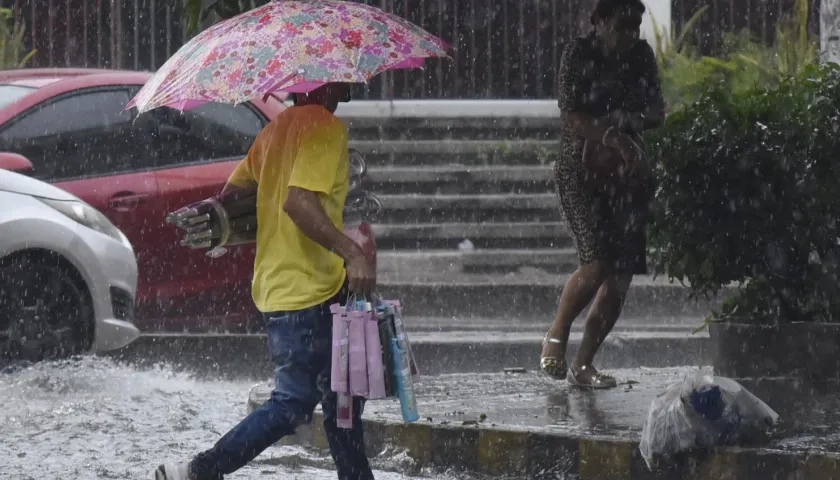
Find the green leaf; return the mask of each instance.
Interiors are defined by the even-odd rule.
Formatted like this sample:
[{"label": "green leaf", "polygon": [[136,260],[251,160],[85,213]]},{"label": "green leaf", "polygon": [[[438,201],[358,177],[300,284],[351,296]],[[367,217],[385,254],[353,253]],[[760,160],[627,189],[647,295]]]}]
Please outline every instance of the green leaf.
[{"label": "green leaf", "polygon": [[685,24],[681,32],[677,38],[675,44],[677,50],[682,49],[685,44],[686,39],[686,35],[694,31],[697,24],[708,9],[708,6],[703,6],[694,13]]},{"label": "green leaf", "polygon": [[692,335],[695,335],[707,329],[712,321],[713,321],[711,316],[705,319],[703,324],[701,326],[697,327],[693,330],[692,331]]},{"label": "green leaf", "polygon": [[19,68],[24,67],[36,53],[35,49],[24,53],[25,45],[25,27],[21,24],[14,21],[14,16],[12,10],[7,8],[0,8],[0,68],[4,69]]}]

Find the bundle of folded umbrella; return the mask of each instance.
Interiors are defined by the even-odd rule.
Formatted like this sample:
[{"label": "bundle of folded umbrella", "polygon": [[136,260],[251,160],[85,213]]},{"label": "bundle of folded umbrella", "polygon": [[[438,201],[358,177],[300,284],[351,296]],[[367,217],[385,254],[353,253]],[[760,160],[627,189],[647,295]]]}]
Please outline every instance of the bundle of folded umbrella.
[{"label": "bundle of folded umbrella", "polygon": [[[224,246],[248,243],[255,241],[257,228],[256,205],[257,189],[239,189],[212,197],[183,207],[169,214],[166,219],[167,223],[182,229],[185,233],[180,242],[182,246],[194,249],[209,249],[217,254],[224,254]],[[350,188],[345,204],[344,215],[345,223],[371,221],[381,212],[382,206],[378,198],[373,194],[361,188],[362,181],[367,174],[365,160],[359,151],[350,148],[351,177]]]}]

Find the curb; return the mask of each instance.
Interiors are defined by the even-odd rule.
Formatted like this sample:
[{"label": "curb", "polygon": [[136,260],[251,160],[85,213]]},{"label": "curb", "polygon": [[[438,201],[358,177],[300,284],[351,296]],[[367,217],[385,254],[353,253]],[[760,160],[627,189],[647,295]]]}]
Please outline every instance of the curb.
[{"label": "curb", "polygon": [[[404,312],[407,316],[518,318],[525,316],[532,318],[553,318],[557,309],[557,300],[567,276],[558,275],[539,278],[535,280],[504,284],[504,276],[493,277],[503,280],[498,283],[441,283],[383,277],[380,281],[380,289],[391,297],[405,299]],[[639,282],[631,284],[622,312],[626,317],[667,316],[691,316],[704,317],[735,290],[725,289],[721,297],[707,300],[691,297],[691,289],[672,284]]]},{"label": "curb", "polygon": [[[164,362],[187,370],[200,377],[264,379],[274,368],[268,357],[265,334],[147,334],[124,348],[102,354],[119,360],[143,366]],[[420,371],[425,375],[471,372],[498,372],[508,367],[523,367],[531,370],[538,365],[542,334],[501,332],[497,334],[445,332],[433,334],[409,333]],[[649,333],[631,336],[617,332],[606,339],[596,359],[599,367],[607,369],[645,367],[658,368],[691,365],[705,365],[710,363],[709,336],[692,336],[682,333]],[[580,333],[573,333],[569,346],[569,355],[573,355],[579,345]]]},{"label": "curb", "polygon": [[[767,480],[812,479],[828,480],[840,477],[840,454],[818,452],[787,452],[767,449],[725,448],[683,457],[673,466],[650,472],[640,454],[637,441],[624,438],[566,435],[489,427],[476,425],[453,427],[421,422],[411,424],[365,419],[365,445],[370,456],[376,456],[387,448],[404,450],[416,463],[416,468],[452,469],[488,475],[543,480],[569,479],[586,480],[663,480],[667,479],[716,480],[756,479]],[[283,439],[279,444],[308,446],[323,450],[328,448],[321,412],[316,412],[311,425],[299,428],[297,434]],[[248,412],[260,407],[249,395]]]},{"label": "curb", "polygon": [[577,254],[574,249],[566,248],[530,249],[484,249],[468,251],[451,250],[399,251],[387,251],[379,252],[377,258],[377,273],[382,276],[397,275],[405,271],[414,272],[427,271],[453,275],[468,273],[515,273],[527,268],[539,269],[554,274],[572,274],[578,266]]}]

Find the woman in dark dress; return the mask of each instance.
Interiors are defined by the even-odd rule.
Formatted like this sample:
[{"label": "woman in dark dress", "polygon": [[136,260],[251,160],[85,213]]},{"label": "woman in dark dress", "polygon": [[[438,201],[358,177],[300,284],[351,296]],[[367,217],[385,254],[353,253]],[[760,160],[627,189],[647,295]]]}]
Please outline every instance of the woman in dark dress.
[{"label": "woman in dark dress", "polygon": [[[561,152],[554,168],[561,206],[579,256],[579,267],[566,283],[561,294],[556,318],[543,343],[540,369],[556,379],[568,378],[571,384],[595,388],[610,388],[616,385],[615,379],[596,370],[592,363],[597,350],[615,324],[634,274],[646,274],[646,227],[653,187],[651,170],[640,134],[646,129],[658,126],[664,119],[664,104],[659,85],[657,65],[651,46],[639,37],[644,5],[640,0],[599,0],[591,16],[593,31],[588,35],[577,39],[565,48],[561,65],[559,105],[562,112]],[[572,322],[593,298],[581,345],[571,366],[566,363],[566,349]]]}]

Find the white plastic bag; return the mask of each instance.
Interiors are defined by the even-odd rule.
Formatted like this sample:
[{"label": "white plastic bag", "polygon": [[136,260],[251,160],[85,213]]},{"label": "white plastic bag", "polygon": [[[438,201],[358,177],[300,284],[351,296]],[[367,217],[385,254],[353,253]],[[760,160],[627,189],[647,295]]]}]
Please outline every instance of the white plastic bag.
[{"label": "white plastic bag", "polygon": [[687,375],[682,382],[670,386],[652,401],[641,436],[640,451],[648,466],[652,471],[655,459],[672,460],[676,454],[696,448],[703,449],[718,445],[732,445],[765,442],[772,428],[779,423],[779,415],[765,403],[732,379],[698,373],[694,375]]}]

